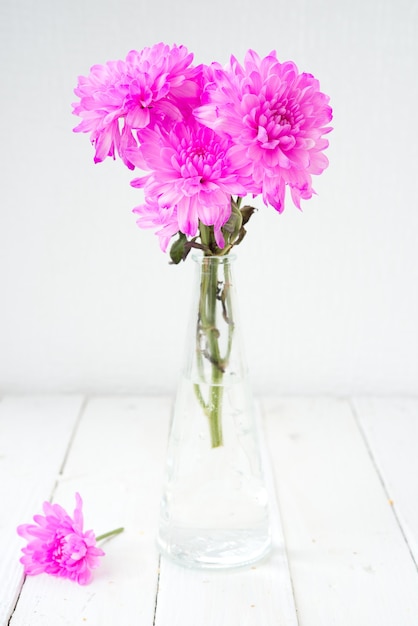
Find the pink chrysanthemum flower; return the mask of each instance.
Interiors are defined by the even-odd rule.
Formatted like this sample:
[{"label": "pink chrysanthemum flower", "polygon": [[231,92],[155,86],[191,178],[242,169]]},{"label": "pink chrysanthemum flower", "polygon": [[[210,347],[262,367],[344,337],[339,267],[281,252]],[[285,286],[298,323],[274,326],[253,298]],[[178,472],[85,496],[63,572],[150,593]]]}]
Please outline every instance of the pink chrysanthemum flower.
[{"label": "pink chrysanthemum flower", "polygon": [[[132,161],[140,168],[150,171],[150,174],[132,181],[132,186],[144,189],[146,200],[151,207],[157,205],[163,210],[176,209],[179,230],[187,236],[194,237],[197,233],[200,221],[203,225],[213,226],[217,245],[221,248],[225,245],[221,228],[229,218],[231,213],[231,195],[246,195],[249,178],[245,176],[245,163],[240,162],[240,157],[234,155],[235,149],[228,138],[219,136],[210,129],[196,123],[186,125],[181,123],[174,125],[170,132],[147,130],[141,134],[143,141],[138,154],[132,154]],[[145,214],[145,209],[141,209],[141,215]]]},{"label": "pink chrysanthemum flower", "polygon": [[20,560],[24,567],[25,575],[35,575],[44,572],[56,576],[70,579],[84,585],[91,581],[92,574],[91,570],[99,566],[99,558],[105,554],[102,549],[96,547],[96,539],[92,530],[83,532],[82,498],[76,493],[76,507],[74,513],[74,519],[70,517],[60,505],[46,502],[43,505],[44,516],[36,514],[33,518],[36,524],[25,524],[18,526],[17,533],[29,542],[21,551],[25,554]]},{"label": "pink chrysanthemum flower", "polygon": [[137,221],[137,225],[141,228],[157,228],[155,234],[158,236],[161,250],[165,253],[172,237],[177,234],[180,229],[177,217],[177,207],[160,207],[157,202],[148,199],[145,203],[134,208],[133,212],[138,216]]},{"label": "pink chrysanthemum flower", "polygon": [[199,121],[218,132],[230,137],[237,147],[235,157],[252,165],[253,188],[248,190],[255,194],[262,193],[265,204],[272,204],[280,213],[284,208],[285,187],[289,186],[294,204],[300,209],[300,199],[309,199],[314,192],[312,188],[312,174],[320,174],[329,164],[323,151],[328,145],[328,141],[322,137],[332,129],[326,125],[332,120],[332,112],[328,103],[329,97],[319,91],[319,83],[312,75],[299,72],[293,62],[279,63],[274,52],[262,59],[251,49],[246,55],[243,67],[232,56],[229,68],[223,70],[217,63],[211,67],[212,82],[208,84],[202,99],[203,104],[194,113]]},{"label": "pink chrysanthemum flower", "polygon": [[80,98],[80,102],[73,104],[73,113],[81,117],[82,121],[73,131],[78,132],[88,132],[95,149],[95,162],[103,161],[107,156],[115,157],[116,151],[127,165],[132,167],[125,155],[127,150],[137,145],[137,136],[132,133],[156,124],[173,123],[190,114],[191,108],[197,103],[200,92],[200,69],[190,67],[194,56],[183,46],[171,46],[161,43],[139,51],[130,51],[125,60],[107,62],[105,65],[94,65],[87,77],[80,76],[74,92]]},{"label": "pink chrysanthemum flower", "polygon": [[74,128],[74,132],[81,132],[90,133],[90,139],[95,148],[95,162],[101,162],[108,156],[115,157],[120,148],[121,134],[119,120],[124,114],[123,104],[126,90],[124,86],[126,69],[123,61],[110,61],[103,65],[95,65],[91,68],[90,73],[87,77],[79,76],[77,86],[74,90],[75,94],[80,97],[80,103],[73,103],[73,113],[81,117],[82,121]]}]

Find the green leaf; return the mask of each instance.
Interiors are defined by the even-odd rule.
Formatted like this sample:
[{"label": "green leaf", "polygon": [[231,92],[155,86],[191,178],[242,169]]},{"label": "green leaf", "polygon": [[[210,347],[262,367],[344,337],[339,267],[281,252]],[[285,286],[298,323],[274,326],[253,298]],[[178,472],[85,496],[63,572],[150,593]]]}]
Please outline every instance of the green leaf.
[{"label": "green leaf", "polygon": [[186,250],[187,238],[183,233],[179,232],[178,234],[179,236],[177,240],[173,243],[170,249],[170,256],[172,264],[177,264],[181,262],[185,258],[186,254]]},{"label": "green leaf", "polygon": [[228,220],[221,229],[226,237],[226,244],[234,245],[234,243],[238,236],[241,228],[243,219],[242,218],[241,212],[233,200],[231,203],[231,214]]},{"label": "green leaf", "polygon": [[248,205],[246,205],[241,209],[242,219],[242,224],[245,225],[250,219],[252,215],[257,209]]}]

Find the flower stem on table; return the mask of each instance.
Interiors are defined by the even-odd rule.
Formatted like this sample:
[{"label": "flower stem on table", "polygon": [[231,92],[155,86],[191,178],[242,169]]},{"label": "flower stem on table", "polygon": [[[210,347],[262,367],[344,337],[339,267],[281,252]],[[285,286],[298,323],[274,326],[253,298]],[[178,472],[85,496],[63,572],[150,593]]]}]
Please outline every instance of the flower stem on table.
[{"label": "flower stem on table", "polygon": [[101,541],[112,537],[116,535],[121,534],[124,530],[123,526],[118,528],[107,532],[100,535],[96,537],[96,542]]}]

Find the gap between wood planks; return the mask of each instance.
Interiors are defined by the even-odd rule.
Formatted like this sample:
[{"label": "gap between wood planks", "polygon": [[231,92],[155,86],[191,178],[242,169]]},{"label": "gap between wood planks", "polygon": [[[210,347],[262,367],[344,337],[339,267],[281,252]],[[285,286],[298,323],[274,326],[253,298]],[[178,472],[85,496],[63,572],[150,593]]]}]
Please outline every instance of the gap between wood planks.
[{"label": "gap between wood planks", "polygon": [[[59,484],[60,477],[63,475],[66,464],[74,441],[83,415],[89,400],[88,396],[84,396],[76,418],[74,424],[68,443],[63,460],[59,469],[57,478],[51,491],[50,502],[52,502],[55,493]],[[25,585],[27,577],[24,576],[13,607],[12,609],[6,626],[10,626]],[[4,399],[0,396],[0,403]]]},{"label": "gap between wood planks", "polygon": [[391,503],[391,509],[406,546],[417,571],[418,573],[418,563],[409,543],[408,539],[398,515],[395,505],[391,502],[391,497],[384,478],[376,459],[370,442],[362,425],[360,416],[353,399],[350,396],[347,401],[352,412],[358,428],[372,463],[377,475],[388,501]]}]

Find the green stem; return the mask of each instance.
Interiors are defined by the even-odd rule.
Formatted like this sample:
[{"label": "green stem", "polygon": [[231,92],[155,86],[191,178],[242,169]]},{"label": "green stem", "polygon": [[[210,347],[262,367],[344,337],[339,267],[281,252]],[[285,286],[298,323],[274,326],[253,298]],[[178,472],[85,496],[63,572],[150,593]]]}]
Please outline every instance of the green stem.
[{"label": "green stem", "polygon": [[[223,400],[223,376],[231,353],[234,324],[231,318],[230,295],[230,277],[228,263],[220,258],[227,253],[227,249],[220,250],[216,244],[213,227],[200,224],[200,233],[201,241],[205,251],[205,255],[202,261],[199,303],[199,312],[197,328],[197,352],[196,357],[200,380],[209,385],[207,403],[197,382],[194,386],[197,400],[208,418],[212,447],[223,446],[222,414]],[[228,327],[228,342],[226,348],[226,354],[222,357],[220,349],[220,331],[218,327],[222,317]],[[206,381],[204,362],[204,358],[210,362],[210,379]],[[219,268],[222,264],[223,271],[223,280],[219,280]],[[223,283],[223,291],[219,294],[219,288]],[[241,198],[237,198],[237,206],[241,203]],[[219,308],[219,319],[216,318]]]},{"label": "green stem", "polygon": [[124,530],[123,526],[118,528],[107,532],[96,537],[96,542],[101,541],[110,537],[114,536],[123,532]]},{"label": "green stem", "polygon": [[224,302],[226,319],[226,323],[228,324],[228,338],[227,351],[224,360],[227,364],[231,353],[233,340],[234,330],[234,320],[232,316],[231,295],[231,284],[230,269],[228,264],[224,264],[224,284],[225,298]]},{"label": "green stem", "polygon": [[219,333],[216,316],[217,306],[218,273],[219,261],[217,258],[213,258],[206,263],[207,267],[205,273],[207,278],[205,283],[203,283],[205,291],[203,295],[203,300],[205,304],[204,319],[202,322],[205,329],[208,342],[208,357],[211,363],[211,382],[209,391],[208,410],[212,447],[218,447],[223,445],[222,426],[222,405],[223,393],[222,382],[224,370],[219,347]]}]

